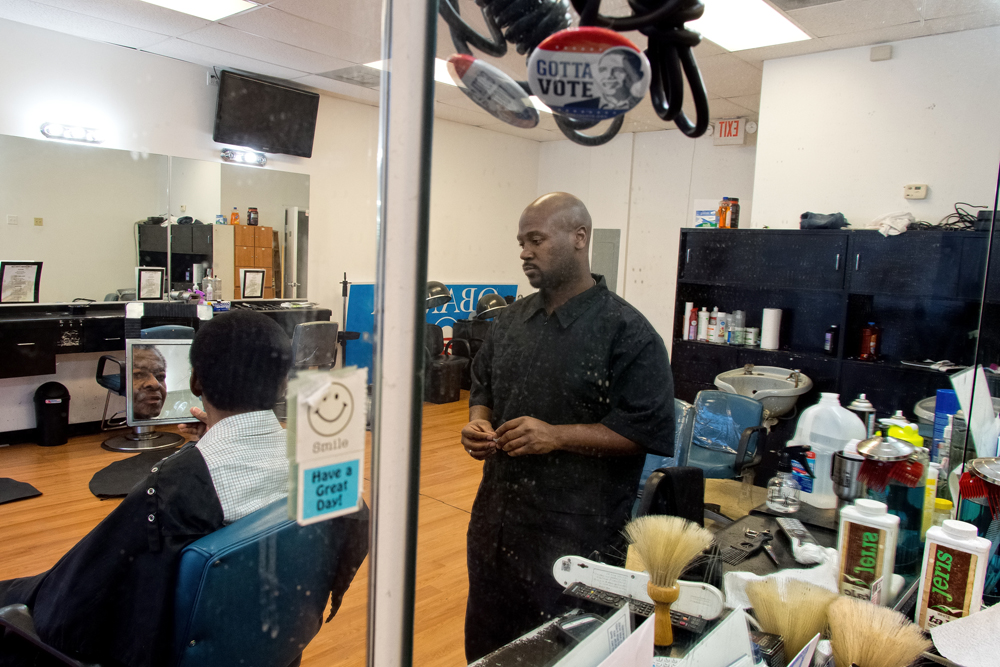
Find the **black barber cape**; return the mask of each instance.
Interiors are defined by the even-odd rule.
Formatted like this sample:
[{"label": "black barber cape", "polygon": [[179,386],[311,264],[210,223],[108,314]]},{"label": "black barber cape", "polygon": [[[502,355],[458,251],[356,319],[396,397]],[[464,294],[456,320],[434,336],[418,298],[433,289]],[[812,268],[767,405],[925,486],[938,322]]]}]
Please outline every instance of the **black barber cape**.
[{"label": "black barber cape", "polygon": [[[470,404],[491,407],[493,428],[520,416],[531,416],[554,425],[600,423],[653,453],[673,456],[673,381],[663,340],[637,310],[608,290],[603,278],[595,275],[596,285],[547,315],[539,293],[517,301],[501,312],[474,361]],[[507,643],[574,603],[563,595],[551,572],[554,560],[567,554],[588,557],[596,550],[606,562],[623,561],[625,544],[621,531],[630,516],[645,456],[597,457],[563,452],[515,457],[500,452],[486,459],[468,531],[469,598],[466,623],[467,658],[471,661]]]},{"label": "black barber cape", "polygon": [[[109,666],[141,667],[167,664],[171,661],[174,599],[177,569],[182,549],[223,526],[223,511],[202,454],[192,441],[154,467],[146,480],[133,489],[120,505],[49,570],[37,576],[0,583],[0,606],[20,602],[30,606],[39,637],[68,654]],[[355,541],[341,555],[332,587],[334,613],[367,551],[367,509],[357,530],[346,538]],[[4,654],[0,646],[0,665],[21,665],[21,657]]]}]

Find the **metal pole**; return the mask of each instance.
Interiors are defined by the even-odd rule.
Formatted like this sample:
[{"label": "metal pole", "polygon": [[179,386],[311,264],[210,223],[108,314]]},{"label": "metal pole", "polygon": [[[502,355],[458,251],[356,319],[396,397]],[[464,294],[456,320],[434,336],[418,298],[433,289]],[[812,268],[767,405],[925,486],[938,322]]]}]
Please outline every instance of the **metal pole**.
[{"label": "metal pole", "polygon": [[378,232],[378,261],[375,300],[372,486],[372,517],[369,586],[368,666],[372,667],[407,667],[412,664],[414,599],[423,375],[423,350],[433,108],[433,74],[437,5],[436,0],[386,0],[383,9],[383,60],[389,64],[382,75],[380,110]]}]

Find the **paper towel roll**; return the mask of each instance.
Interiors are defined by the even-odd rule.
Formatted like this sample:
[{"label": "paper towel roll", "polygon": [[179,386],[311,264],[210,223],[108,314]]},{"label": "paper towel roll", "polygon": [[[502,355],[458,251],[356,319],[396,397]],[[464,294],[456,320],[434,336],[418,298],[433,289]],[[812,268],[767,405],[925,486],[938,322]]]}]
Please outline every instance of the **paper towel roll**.
[{"label": "paper towel roll", "polygon": [[764,308],[762,317],[761,336],[760,348],[764,349],[775,350],[779,349],[779,337],[781,318],[782,313],[781,309]]}]

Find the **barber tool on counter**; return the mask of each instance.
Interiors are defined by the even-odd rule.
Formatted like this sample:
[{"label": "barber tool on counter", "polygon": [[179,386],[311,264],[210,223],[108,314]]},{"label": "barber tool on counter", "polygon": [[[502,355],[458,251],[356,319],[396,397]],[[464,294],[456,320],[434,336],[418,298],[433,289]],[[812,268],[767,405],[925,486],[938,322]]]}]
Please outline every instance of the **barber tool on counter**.
[{"label": "barber tool on counter", "polygon": [[901,613],[863,601],[841,596],[829,606],[827,611],[832,649],[837,667],[906,667],[911,664],[932,645],[920,629]]},{"label": "barber tool on counter", "polygon": [[823,632],[828,623],[828,608],[838,597],[836,593],[806,582],[794,579],[779,580],[773,577],[761,580],[748,582],[746,586],[746,595],[752,606],[754,615],[764,632],[782,637],[786,656],[795,656],[818,634]]},{"label": "barber tool on counter", "polygon": [[712,533],[692,522],[680,517],[651,515],[634,519],[625,528],[625,535],[649,575],[648,594],[655,604],[655,636],[654,643],[658,646],[670,646],[673,642],[673,633],[671,623],[670,606],[679,597],[678,578],[690,562],[701,554],[713,541]]}]

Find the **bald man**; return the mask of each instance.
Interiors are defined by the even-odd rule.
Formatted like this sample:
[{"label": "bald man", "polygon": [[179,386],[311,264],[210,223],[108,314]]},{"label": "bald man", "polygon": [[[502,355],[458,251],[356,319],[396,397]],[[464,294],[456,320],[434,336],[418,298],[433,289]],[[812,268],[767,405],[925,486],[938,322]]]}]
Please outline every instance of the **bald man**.
[{"label": "bald man", "polygon": [[470,421],[461,433],[466,455],[485,462],[468,532],[469,594],[466,619],[466,656],[471,663],[575,605],[551,576],[554,561],[564,555],[591,556],[596,550],[605,562],[621,563],[625,552],[621,531],[630,515],[646,452],[673,456],[673,384],[666,349],[660,336],[637,310],[608,290],[604,277],[590,273],[588,254],[593,223],[583,202],[567,193],[549,193],[530,204],[521,215],[517,235],[524,272],[536,292],[502,310],[473,363]]}]

